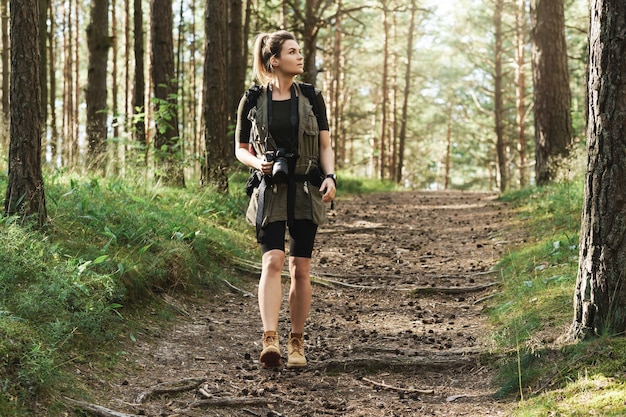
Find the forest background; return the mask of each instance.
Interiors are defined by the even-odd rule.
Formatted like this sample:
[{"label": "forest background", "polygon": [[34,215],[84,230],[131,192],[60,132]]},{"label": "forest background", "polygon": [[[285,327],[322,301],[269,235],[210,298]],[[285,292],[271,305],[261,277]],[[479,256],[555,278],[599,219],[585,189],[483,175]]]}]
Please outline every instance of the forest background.
[{"label": "forest background", "polygon": [[[311,82],[323,91],[327,103],[338,169],[345,173],[397,182],[418,189],[515,189],[534,182],[536,148],[533,91],[533,69],[531,49],[531,17],[528,1],[493,0],[431,1],[240,1],[200,3],[168,0],[143,1],[97,0],[90,2],[41,0],[39,22],[43,30],[39,33],[42,130],[44,163],[52,169],[124,175],[129,167],[146,166],[166,183],[227,183],[222,171],[233,168],[232,133],[238,99],[253,82],[250,76],[252,40],[257,33],[283,28],[293,31],[301,41],[307,67],[301,81]],[[589,8],[587,0],[564,1],[566,50],[556,51],[567,58],[567,74],[552,70],[571,87],[572,126],[568,133],[570,143],[584,144],[585,73]],[[2,109],[6,130],[9,116],[9,64],[7,0],[3,1]],[[534,42],[555,43],[538,33]],[[9,135],[4,134],[2,146],[7,149]],[[175,168],[163,167],[165,157]],[[548,16],[543,21],[560,26]]]},{"label": "forest background", "polygon": [[[225,192],[240,198],[241,177],[245,172],[232,157],[232,134],[236,104],[250,84],[250,49],[255,33],[283,28],[295,32],[303,47],[307,67],[302,79],[323,90],[328,107],[337,167],[348,190],[351,178],[376,179],[414,189],[513,190],[572,178],[582,172],[580,157],[585,146],[586,72],[589,3],[582,0],[545,2],[520,0],[400,1],[209,1],[202,3],[169,0],[13,1],[2,1],[2,153],[9,162],[14,136],[35,131],[43,141],[34,158],[42,163],[44,181],[35,189],[49,192],[52,212],[39,211],[43,232],[12,227],[15,217],[3,219],[6,254],[2,274],[4,338],[0,344],[6,364],[1,406],[13,411],[48,393],[59,369],[57,356],[66,347],[116,337],[105,330],[119,313],[147,290],[180,288],[188,277],[220,276],[218,265],[233,254],[246,258],[254,252],[246,238],[231,229],[243,228],[235,219],[242,209]],[[546,82],[549,87],[565,80],[568,119],[562,131],[569,141],[560,149],[564,162],[543,158],[542,126],[535,109],[547,107],[539,86],[546,73],[537,73],[537,45],[555,44],[566,61],[565,72],[549,66],[555,78]],[[564,45],[534,30],[538,16],[565,35]],[[4,209],[10,213],[24,203],[23,194],[10,192],[12,180],[4,175],[1,181],[9,183]],[[16,65],[29,62],[37,72],[27,80],[28,88],[18,88]],[[557,14],[532,7],[542,3],[563,4],[563,22],[549,20]],[[141,213],[144,204],[158,201],[160,213]],[[21,108],[26,129],[8,120]],[[26,24],[19,13],[38,10]],[[204,221],[213,222],[207,239],[196,232],[208,229]],[[209,265],[198,255],[209,251],[213,256]],[[152,253],[150,262],[132,257]],[[43,296],[49,293],[60,294],[56,301]],[[33,56],[15,54],[15,50],[33,52]],[[198,191],[191,199],[185,188]],[[36,342],[45,333],[46,343]],[[193,245],[192,254],[182,250]]]}]

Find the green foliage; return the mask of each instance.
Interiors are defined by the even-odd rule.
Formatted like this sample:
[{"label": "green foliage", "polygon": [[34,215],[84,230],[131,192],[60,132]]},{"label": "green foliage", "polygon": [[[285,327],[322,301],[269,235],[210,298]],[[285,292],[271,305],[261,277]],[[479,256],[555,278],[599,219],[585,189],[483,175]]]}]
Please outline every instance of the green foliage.
[{"label": "green foliage", "polygon": [[[164,291],[183,291],[190,285],[214,285],[231,270],[229,259],[235,256],[248,258],[258,253],[251,229],[244,222],[243,212],[247,203],[242,192],[230,196],[215,192],[208,188],[191,190],[163,188],[146,185],[142,178],[110,179],[85,178],[57,173],[46,179],[46,191],[50,220],[46,231],[37,231],[18,226],[11,218],[4,218],[0,225],[0,334],[0,415],[29,415],[24,405],[61,389],[67,364],[98,347],[99,352],[116,339],[133,309],[154,300],[154,295]],[[0,187],[6,186],[6,178],[0,178]]]},{"label": "green foliage", "polygon": [[626,411],[623,399],[626,393],[623,359],[626,355],[626,339],[606,337],[572,345],[563,345],[558,339],[565,334],[573,317],[573,296],[578,266],[578,239],[583,194],[582,179],[542,188],[529,188],[507,194],[502,198],[515,206],[518,220],[527,235],[524,243],[510,252],[500,263],[502,290],[489,309],[492,318],[498,329],[493,336],[494,348],[503,352],[498,380],[501,388],[497,396],[505,396],[517,393],[521,401],[514,415],[521,416],[623,415]]}]

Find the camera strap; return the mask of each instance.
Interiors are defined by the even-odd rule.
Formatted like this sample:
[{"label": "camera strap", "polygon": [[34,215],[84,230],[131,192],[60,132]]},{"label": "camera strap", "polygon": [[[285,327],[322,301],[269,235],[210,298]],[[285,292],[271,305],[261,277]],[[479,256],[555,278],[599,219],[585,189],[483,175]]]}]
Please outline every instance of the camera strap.
[{"label": "camera strap", "polygon": [[[292,145],[295,149],[291,150],[295,153],[298,153],[298,99],[296,95],[296,88],[294,83],[291,87],[290,108],[290,123],[292,131]],[[260,244],[263,238],[264,232],[262,228],[265,201],[265,193],[268,186],[266,177],[264,176],[259,187],[259,196],[257,208],[256,224],[257,240]],[[290,228],[293,224],[294,218],[295,196],[296,181],[291,174],[288,183],[287,209],[288,225]],[[267,92],[268,124],[268,132],[272,122],[273,110],[272,91],[269,87]]]}]

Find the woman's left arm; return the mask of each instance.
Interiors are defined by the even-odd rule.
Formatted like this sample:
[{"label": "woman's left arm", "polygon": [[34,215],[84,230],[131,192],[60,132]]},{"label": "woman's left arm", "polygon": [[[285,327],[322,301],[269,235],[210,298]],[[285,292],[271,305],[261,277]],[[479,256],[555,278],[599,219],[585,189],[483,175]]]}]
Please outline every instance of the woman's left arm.
[{"label": "woman's left arm", "polygon": [[[319,134],[320,136],[320,161],[323,172],[327,174],[334,174],[334,152],[331,143],[330,134],[329,130],[321,130]],[[330,202],[334,199],[336,192],[336,186],[335,181],[331,178],[325,178],[320,188],[322,195],[322,201],[326,203]]]}]

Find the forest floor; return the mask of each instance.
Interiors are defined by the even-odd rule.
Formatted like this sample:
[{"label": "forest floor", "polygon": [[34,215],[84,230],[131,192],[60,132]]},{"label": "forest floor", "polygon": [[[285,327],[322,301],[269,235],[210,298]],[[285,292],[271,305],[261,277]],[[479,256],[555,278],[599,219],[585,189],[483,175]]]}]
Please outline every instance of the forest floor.
[{"label": "forest floor", "polygon": [[[283,368],[264,370],[258,363],[261,341],[261,327],[256,294],[259,273],[239,272],[241,280],[217,293],[199,293],[165,300],[179,312],[174,325],[162,326],[157,313],[146,319],[144,332],[138,332],[114,372],[80,369],[94,394],[94,403],[84,403],[76,408],[90,409],[95,415],[127,416],[291,416],[508,416],[516,404],[515,399],[496,400],[493,395],[499,387],[495,385],[496,365],[490,358],[492,325],[483,310],[489,295],[497,291],[498,273],[492,270],[505,251],[521,239],[519,231],[512,230],[512,210],[492,193],[408,191],[376,194],[339,200],[327,224],[320,229],[313,258],[314,292],[311,312],[306,331],[307,367],[299,370]],[[285,349],[289,327],[287,304],[283,303],[280,325],[281,349]],[[288,278],[282,290],[286,301]]]}]

